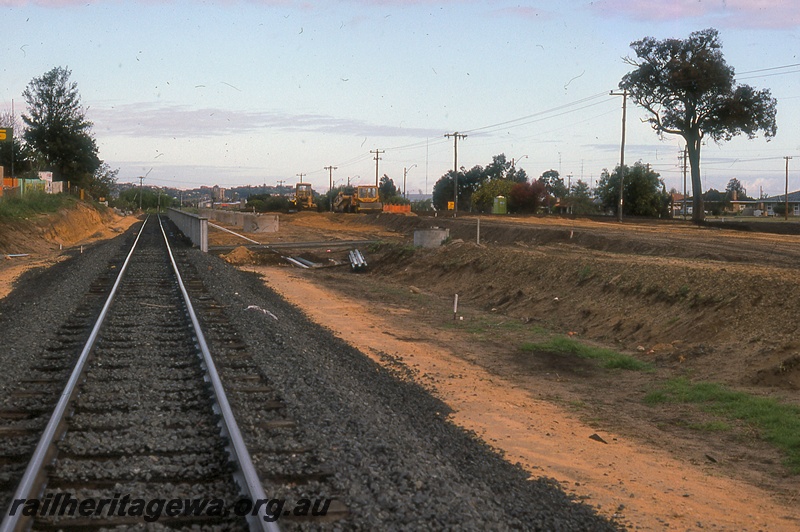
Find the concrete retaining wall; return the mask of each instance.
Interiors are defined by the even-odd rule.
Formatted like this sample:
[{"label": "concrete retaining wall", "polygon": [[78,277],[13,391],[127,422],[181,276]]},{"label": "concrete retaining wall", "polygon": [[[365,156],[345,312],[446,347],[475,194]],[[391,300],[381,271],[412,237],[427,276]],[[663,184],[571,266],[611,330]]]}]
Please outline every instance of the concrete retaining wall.
[{"label": "concrete retaining wall", "polygon": [[257,233],[278,232],[279,228],[279,216],[270,214],[245,214],[243,221],[243,231],[247,233]]},{"label": "concrete retaining wall", "polygon": [[167,212],[168,217],[173,221],[178,228],[194,245],[199,247],[204,252],[208,252],[208,219],[201,216],[170,208]]},{"label": "concrete retaining wall", "polygon": [[431,228],[433,229],[418,230],[414,232],[414,246],[417,247],[433,248],[438,247],[449,237],[449,229],[439,228]]},{"label": "concrete retaining wall", "polygon": [[229,225],[237,227],[244,232],[249,233],[254,233],[277,232],[279,228],[279,220],[278,215],[270,214],[260,214],[221,210],[215,209],[200,209],[201,215],[209,219]]}]

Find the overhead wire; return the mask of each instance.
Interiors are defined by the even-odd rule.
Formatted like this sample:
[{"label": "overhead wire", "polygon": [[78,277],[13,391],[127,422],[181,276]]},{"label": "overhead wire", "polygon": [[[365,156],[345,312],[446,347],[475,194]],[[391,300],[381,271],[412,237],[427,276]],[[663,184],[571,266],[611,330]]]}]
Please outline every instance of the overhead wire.
[{"label": "overhead wire", "polygon": [[[604,103],[599,102],[579,107],[574,107],[607,95],[609,91],[600,93],[548,109],[516,118],[463,131],[464,134],[491,133],[500,128],[508,129],[523,126],[575,112]],[[449,140],[443,137],[430,138],[406,144],[384,148],[386,152],[395,151],[400,151],[425,147],[433,147],[443,144],[449,144]],[[336,165],[342,167],[358,163],[372,157],[367,154],[363,154]],[[559,113],[556,111],[564,111]]]}]

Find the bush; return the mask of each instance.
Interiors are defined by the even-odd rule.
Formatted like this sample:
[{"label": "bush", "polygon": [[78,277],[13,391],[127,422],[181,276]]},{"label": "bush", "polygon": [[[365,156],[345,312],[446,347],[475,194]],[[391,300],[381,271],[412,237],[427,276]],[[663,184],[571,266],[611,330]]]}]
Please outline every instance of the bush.
[{"label": "bush", "polygon": [[546,204],[548,196],[545,184],[539,181],[535,181],[532,183],[527,182],[521,183],[516,183],[509,192],[508,202],[511,209],[516,212],[534,213],[538,211],[540,207]]},{"label": "bush", "polygon": [[290,209],[291,205],[287,197],[278,195],[262,194],[252,195],[247,198],[246,209],[251,211],[260,212],[286,212]]},{"label": "bush", "polygon": [[398,195],[394,195],[386,199],[383,203],[390,205],[406,205],[411,204],[411,201],[403,197]]},{"label": "bush", "polygon": [[412,212],[428,212],[433,210],[432,199],[428,199],[424,200],[412,201]]},{"label": "bush", "polygon": [[495,196],[505,196],[507,199],[512,189],[517,183],[508,179],[495,179],[484,183],[476,192],[472,194],[472,203],[478,212],[491,212]]}]

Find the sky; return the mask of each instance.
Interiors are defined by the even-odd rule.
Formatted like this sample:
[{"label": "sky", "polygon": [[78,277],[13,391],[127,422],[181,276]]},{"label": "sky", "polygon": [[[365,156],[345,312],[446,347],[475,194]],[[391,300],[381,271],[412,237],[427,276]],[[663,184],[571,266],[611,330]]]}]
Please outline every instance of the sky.
[{"label": "sky", "polygon": [[[603,170],[619,164],[622,129],[622,97],[609,94],[632,67],[623,60],[633,55],[630,44],[645,37],[686,39],[691,32],[713,27],[719,30],[725,59],[735,69],[738,82],[769,90],[777,100],[777,136],[773,139],[739,137],[717,145],[712,140],[700,151],[703,187],[723,190],[731,177],[741,180],[750,195],[783,193],[789,156],[789,190],[800,190],[800,6],[796,0],[660,0],[530,1],[386,0],[314,1],[276,0],[54,0],[0,0],[0,111],[26,112],[23,93],[28,83],[55,67],[67,68],[76,83],[103,161],[119,172],[119,181],[172,187],[271,185],[309,181],[319,193],[343,183],[374,184],[378,151],[378,171],[412,193],[431,193],[434,183],[456,164],[453,132],[467,135],[457,145],[457,167],[487,166],[501,152],[534,178],[553,168],[569,182],[581,179],[593,186]],[[649,163],[671,188],[683,191],[682,137],[656,134],[646,122],[646,111],[627,101],[625,163]]]}]

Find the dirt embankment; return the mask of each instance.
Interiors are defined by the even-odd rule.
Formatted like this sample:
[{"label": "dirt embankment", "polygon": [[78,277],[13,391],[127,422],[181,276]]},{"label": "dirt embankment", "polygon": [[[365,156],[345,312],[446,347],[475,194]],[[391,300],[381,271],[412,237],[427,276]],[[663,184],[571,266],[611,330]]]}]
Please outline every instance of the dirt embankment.
[{"label": "dirt embankment", "polygon": [[[800,518],[791,505],[796,493],[791,478],[777,487],[771,479],[731,470],[742,465],[762,470],[760,459],[781,460],[762,448],[755,452],[727,441],[718,443],[670,429],[669,421],[681,414],[671,409],[659,414],[628,412],[638,401],[637,394],[628,391],[648,386],[648,378],[632,377],[593,369],[592,365],[561,356],[539,363],[514,356],[514,347],[538,327],[533,324],[521,325],[502,316],[461,307],[464,321],[449,322],[448,303],[420,290],[400,292],[383,277],[295,269],[281,266],[243,266],[264,276],[265,282],[319,323],[401,377],[421,383],[454,410],[451,419],[505,454],[506,459],[525,468],[533,477],[546,476],[556,479],[566,491],[634,530],[791,530]],[[745,477],[767,491],[726,477]],[[727,456],[746,456],[745,462],[728,463]],[[719,457],[719,464],[703,459],[704,455]],[[591,437],[602,433],[602,443]]]},{"label": "dirt embankment", "polygon": [[[800,341],[795,338],[800,325],[800,237],[695,226],[680,222],[632,222],[621,224],[592,220],[482,217],[479,245],[477,241],[477,217],[441,218],[394,215],[344,215],[301,213],[283,218],[279,233],[262,236],[265,242],[369,238],[393,243],[369,251],[370,275],[449,298],[458,293],[463,304],[539,324],[556,332],[571,332],[586,340],[596,341],[699,378],[748,387],[758,392],[797,390],[800,386]],[[413,231],[435,226],[450,229],[450,243],[435,250],[412,249]],[[314,250],[297,251],[309,259],[327,263],[327,257],[314,256]],[[784,227],[800,233],[800,224]],[[258,262],[258,258],[249,255],[246,263]]]},{"label": "dirt embankment", "polygon": [[[798,236],[751,234],[672,223],[610,223],[552,218],[506,221],[482,219],[480,245],[476,244],[477,219],[450,220],[394,216],[331,217],[305,214],[283,220],[284,239],[315,240],[337,228],[350,239],[360,226],[362,237],[391,242],[363,249],[370,266],[365,274],[351,274],[348,267],[304,270],[257,265],[276,262],[259,251],[241,248],[225,254],[227,259],[264,275],[265,281],[319,321],[379,361],[429,387],[455,409],[454,421],[474,431],[534,474],[552,476],[578,497],[589,497],[604,513],[621,515],[631,528],[685,530],[713,527],[726,530],[788,530],[797,528],[797,482],[784,465],[785,456],[751,423],[722,419],[712,412],[682,403],[647,404],[646,395],[677,376],[727,384],[735,389],[796,403],[798,344],[791,338],[800,321],[796,315]],[[615,371],[570,355],[523,351],[520,346],[555,334],[568,334],[581,342],[611,347],[652,364],[652,371]],[[414,230],[434,225],[450,228],[451,240],[439,249],[416,249],[410,245]],[[333,252],[298,247],[292,254],[323,265]],[[459,293],[459,320],[453,320],[453,294]],[[605,443],[596,443],[591,434],[600,434]]]},{"label": "dirt embankment", "polygon": [[[0,222],[0,298],[6,295],[15,281],[26,269],[49,266],[60,260],[62,251],[73,246],[86,245],[96,241],[110,238],[124,231],[138,220],[131,216],[123,217],[116,214],[110,209],[100,210],[86,203],[76,203],[73,208],[62,209],[55,213],[38,215],[27,219]],[[9,259],[8,255],[25,255]]]},{"label": "dirt embankment", "polygon": [[648,358],[696,369],[698,377],[736,384],[778,386],[790,389],[800,388],[800,364],[795,364],[799,345],[795,335],[800,323],[800,271],[707,261],[625,256],[598,252],[590,254],[578,249],[490,249],[470,243],[457,243],[432,251],[415,251],[412,255],[397,249],[373,262],[373,273],[444,295],[458,294],[463,303],[532,322],[557,331],[578,333],[580,337],[600,341]]},{"label": "dirt embankment", "polygon": [[136,219],[120,217],[110,209],[100,210],[86,203],[76,203],[73,208],[64,209],[52,214],[43,214],[26,219],[9,221],[3,220],[0,224],[0,254],[13,254],[30,253],[39,254],[74,245],[109,237],[126,229]]},{"label": "dirt embankment", "polygon": [[551,222],[521,223],[511,227],[483,222],[481,245],[475,243],[475,219],[455,227],[450,220],[401,219],[374,219],[399,233],[410,233],[418,226],[450,226],[452,235],[471,238],[463,243],[456,240],[436,250],[392,248],[371,257],[372,274],[451,298],[457,292],[461,301],[478,308],[537,323],[555,331],[568,332],[621,349],[703,379],[754,388],[759,392],[800,389],[800,344],[796,334],[800,326],[800,273],[794,266],[800,258],[800,237],[712,230],[682,225],[614,227],[594,222],[568,222],[561,228]]}]

